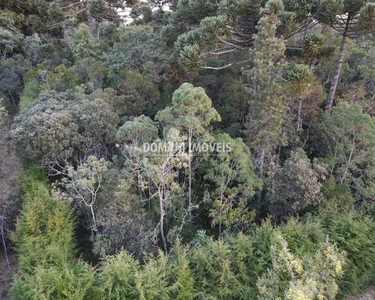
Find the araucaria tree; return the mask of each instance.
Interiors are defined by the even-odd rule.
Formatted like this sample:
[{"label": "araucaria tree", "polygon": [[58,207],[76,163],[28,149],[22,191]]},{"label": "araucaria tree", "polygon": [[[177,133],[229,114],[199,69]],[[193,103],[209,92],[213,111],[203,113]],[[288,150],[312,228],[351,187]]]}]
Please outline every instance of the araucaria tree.
[{"label": "araucaria tree", "polygon": [[341,38],[341,42],[337,57],[337,61],[331,77],[331,85],[326,103],[326,110],[331,111],[340,77],[341,72],[345,57],[345,52],[348,38],[357,38],[375,30],[375,21],[373,17],[375,12],[375,3],[368,0],[319,0],[315,7],[316,10],[312,17],[319,22],[332,28],[340,34]]}]

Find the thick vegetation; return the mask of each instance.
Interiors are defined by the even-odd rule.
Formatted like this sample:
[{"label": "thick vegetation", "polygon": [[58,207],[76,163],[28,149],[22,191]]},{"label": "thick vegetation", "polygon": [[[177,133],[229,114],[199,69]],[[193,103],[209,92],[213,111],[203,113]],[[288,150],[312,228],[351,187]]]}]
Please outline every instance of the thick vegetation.
[{"label": "thick vegetation", "polygon": [[10,293],[14,299],[180,299],[286,299],[293,300],[342,299],[375,283],[375,159],[375,2],[368,0],[156,0],[142,1],[108,0],[5,0],[0,3],[0,124],[8,134],[9,144],[23,162],[26,175],[0,198],[0,226],[1,244],[7,258],[11,243],[17,251],[19,271]]}]

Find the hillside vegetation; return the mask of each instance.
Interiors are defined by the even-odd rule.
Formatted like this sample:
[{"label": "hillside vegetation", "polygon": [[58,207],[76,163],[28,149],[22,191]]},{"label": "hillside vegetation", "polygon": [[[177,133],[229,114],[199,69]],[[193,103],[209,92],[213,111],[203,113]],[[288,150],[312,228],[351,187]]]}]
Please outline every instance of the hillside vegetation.
[{"label": "hillside vegetation", "polygon": [[[8,294],[11,299],[209,300],[219,299],[302,300],[347,299],[372,287],[375,282],[375,27],[375,2],[368,0],[86,0],[3,0],[0,5],[0,122],[2,126],[0,144],[0,210],[1,262],[10,270],[1,281],[13,283]],[[15,268],[13,256],[17,258],[17,274],[10,280]]]}]

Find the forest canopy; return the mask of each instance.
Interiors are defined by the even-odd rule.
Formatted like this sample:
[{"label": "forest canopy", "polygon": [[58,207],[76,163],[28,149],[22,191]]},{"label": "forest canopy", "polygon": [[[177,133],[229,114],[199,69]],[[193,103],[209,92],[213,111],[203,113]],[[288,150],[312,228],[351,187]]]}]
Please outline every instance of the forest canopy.
[{"label": "forest canopy", "polygon": [[1,0],[0,5],[0,210],[0,265],[6,266],[7,285],[0,292],[0,299],[88,299],[181,300],[226,299],[295,300],[346,299],[375,285],[375,1],[367,0],[72,0]]}]

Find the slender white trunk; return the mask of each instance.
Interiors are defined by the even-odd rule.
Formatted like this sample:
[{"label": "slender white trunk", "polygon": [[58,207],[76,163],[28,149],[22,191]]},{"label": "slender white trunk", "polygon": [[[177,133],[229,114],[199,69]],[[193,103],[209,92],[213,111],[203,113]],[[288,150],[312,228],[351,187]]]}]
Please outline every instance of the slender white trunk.
[{"label": "slender white trunk", "polygon": [[355,137],[353,137],[352,147],[350,153],[349,157],[347,161],[345,170],[341,180],[341,184],[343,184],[348,173],[349,169],[352,159],[355,148]]},{"label": "slender white trunk", "polygon": [[301,116],[302,104],[302,100],[300,97],[299,101],[298,112],[297,127],[297,132],[301,132],[302,130],[302,121]]},{"label": "slender white trunk", "polygon": [[93,204],[89,205],[92,218],[93,226],[93,231],[97,231],[96,217],[95,214],[93,207]]},{"label": "slender white trunk", "polygon": [[167,243],[164,231],[164,216],[165,218],[164,203],[163,192],[162,192],[159,187],[158,195],[159,193],[159,200],[160,218],[160,233],[162,240],[163,245],[165,253],[167,253],[168,252]]}]

